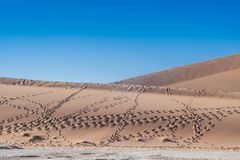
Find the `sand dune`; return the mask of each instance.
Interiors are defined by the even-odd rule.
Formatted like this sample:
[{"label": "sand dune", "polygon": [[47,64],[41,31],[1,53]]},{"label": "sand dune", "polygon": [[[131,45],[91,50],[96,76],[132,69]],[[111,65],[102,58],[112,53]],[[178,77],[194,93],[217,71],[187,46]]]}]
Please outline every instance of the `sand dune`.
[{"label": "sand dune", "polygon": [[[240,53],[235,55],[229,56],[204,62],[188,65],[181,67],[176,68],[163,71],[149,74],[130,79],[117,82],[115,83],[120,84],[140,85],[151,86],[175,86],[183,88],[186,87],[212,89],[218,90],[239,91],[239,80],[238,75],[239,71],[232,71],[240,69]],[[232,85],[236,83],[236,88]],[[230,85],[227,83],[233,83]],[[220,73],[225,72],[222,74]]]},{"label": "sand dune", "polygon": [[175,148],[206,149],[231,149],[236,150],[240,149],[240,129],[238,124],[240,111],[240,97],[239,93],[226,92],[213,90],[203,90],[181,89],[165,87],[154,87],[127,85],[116,85],[84,84],[56,82],[22,80],[1,78],[0,83],[0,143],[15,145],[21,147],[55,147],[59,146],[64,147],[82,147],[86,146],[94,147],[113,146],[111,147],[124,146]]},{"label": "sand dune", "polygon": [[178,68],[135,78],[117,83],[109,84],[76,83],[64,82],[37,81],[22,79],[0,78],[0,144],[8,144],[13,146],[26,147],[131,147],[149,147],[172,148],[197,149],[240,150],[240,128],[239,124],[240,104],[240,54]]}]

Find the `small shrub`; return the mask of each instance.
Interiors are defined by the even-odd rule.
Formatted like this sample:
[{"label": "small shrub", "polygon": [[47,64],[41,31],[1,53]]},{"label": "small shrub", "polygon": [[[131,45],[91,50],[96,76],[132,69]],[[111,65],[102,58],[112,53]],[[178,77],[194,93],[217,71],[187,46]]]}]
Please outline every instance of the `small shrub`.
[{"label": "small shrub", "polygon": [[28,141],[33,142],[39,142],[44,140],[44,137],[36,135],[32,136],[32,138]]}]

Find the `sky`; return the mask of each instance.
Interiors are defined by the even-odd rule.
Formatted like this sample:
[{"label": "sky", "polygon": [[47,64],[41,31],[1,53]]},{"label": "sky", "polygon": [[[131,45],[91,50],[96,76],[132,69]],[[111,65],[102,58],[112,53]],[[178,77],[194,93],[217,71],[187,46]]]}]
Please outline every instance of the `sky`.
[{"label": "sky", "polygon": [[83,82],[106,83],[120,80],[166,69],[219,57],[240,53],[240,0],[234,0],[117,0],[15,0],[0,0],[0,77],[24,78],[38,80]]}]

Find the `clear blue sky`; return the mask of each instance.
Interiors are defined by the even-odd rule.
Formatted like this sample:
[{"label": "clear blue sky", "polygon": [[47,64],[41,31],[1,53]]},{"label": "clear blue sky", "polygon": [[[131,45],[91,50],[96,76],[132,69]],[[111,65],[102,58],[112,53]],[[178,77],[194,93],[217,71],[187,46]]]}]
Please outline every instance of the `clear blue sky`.
[{"label": "clear blue sky", "polygon": [[217,57],[236,53],[240,53],[240,0],[0,0],[0,77],[9,77],[48,80],[84,82],[93,82],[106,83],[178,66]]}]

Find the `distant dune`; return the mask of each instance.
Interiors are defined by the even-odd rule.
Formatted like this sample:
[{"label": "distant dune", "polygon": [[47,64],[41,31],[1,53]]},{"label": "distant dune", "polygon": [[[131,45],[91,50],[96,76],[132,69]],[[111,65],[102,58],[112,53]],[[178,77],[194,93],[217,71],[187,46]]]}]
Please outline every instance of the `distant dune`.
[{"label": "distant dune", "polygon": [[155,147],[164,148],[216,150],[240,150],[240,94],[239,90],[240,68],[240,55],[234,55],[232,56],[182,67],[144,76],[121,82],[127,84],[103,84],[81,83],[37,81],[22,79],[0,78],[0,144],[6,144],[23,148],[28,147],[133,147]]},{"label": "distant dune", "polygon": [[240,65],[240,53],[235,55],[229,56],[204,62],[188,65],[181,67],[176,68],[150,74],[137,77],[121,81],[115,83],[120,84],[132,84],[136,85],[155,86],[174,86],[183,88],[185,87],[189,88],[206,89],[224,90],[231,91],[239,91],[240,89],[239,73]]}]

